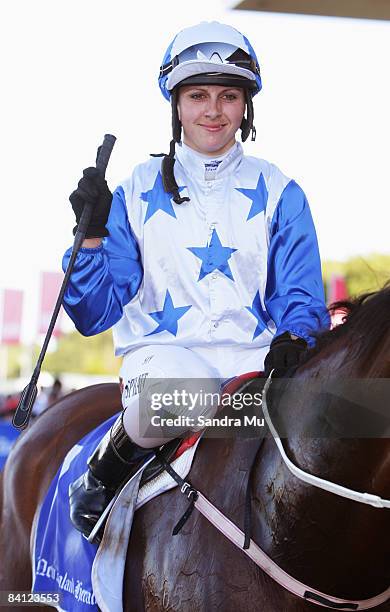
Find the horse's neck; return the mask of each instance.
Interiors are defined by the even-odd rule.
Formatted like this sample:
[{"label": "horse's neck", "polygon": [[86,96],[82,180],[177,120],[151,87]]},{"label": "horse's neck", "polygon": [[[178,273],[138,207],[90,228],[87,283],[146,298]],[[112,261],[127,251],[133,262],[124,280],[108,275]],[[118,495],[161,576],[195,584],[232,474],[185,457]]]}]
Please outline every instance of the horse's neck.
[{"label": "horse's neck", "polygon": [[[261,538],[272,558],[281,560],[282,567],[308,585],[338,596],[354,598],[366,598],[386,589],[390,581],[390,573],[387,562],[388,546],[384,535],[389,529],[389,510],[364,506],[357,502],[344,499],[299,481],[286,468],[273,441],[269,439],[256,476],[256,497],[258,508],[257,537]],[[283,440],[285,449],[291,460],[302,469],[318,476],[356,490],[374,493],[384,497],[389,496],[388,477],[389,469],[385,469],[389,446],[386,440],[340,438],[334,436],[321,435],[321,402],[315,404],[312,380],[309,373],[298,379],[298,386],[291,382],[279,408],[283,415],[284,434],[289,438]],[[317,418],[319,424],[318,437],[301,435],[308,423],[313,424]],[[322,375],[331,377],[331,372],[324,370]],[[343,362],[340,355],[339,364]]]}]

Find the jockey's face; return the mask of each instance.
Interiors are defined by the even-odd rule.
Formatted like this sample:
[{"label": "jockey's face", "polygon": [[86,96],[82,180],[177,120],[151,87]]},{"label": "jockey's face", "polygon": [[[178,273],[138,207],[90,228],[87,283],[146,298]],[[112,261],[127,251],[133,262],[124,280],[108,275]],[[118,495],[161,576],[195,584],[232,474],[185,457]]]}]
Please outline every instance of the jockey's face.
[{"label": "jockey's face", "polygon": [[245,99],[244,90],[240,88],[233,88],[216,85],[187,85],[180,88],[178,99],[178,111],[184,134],[184,143],[196,151],[204,155],[216,157],[226,152],[235,143],[235,135],[241,124],[245,109]]}]

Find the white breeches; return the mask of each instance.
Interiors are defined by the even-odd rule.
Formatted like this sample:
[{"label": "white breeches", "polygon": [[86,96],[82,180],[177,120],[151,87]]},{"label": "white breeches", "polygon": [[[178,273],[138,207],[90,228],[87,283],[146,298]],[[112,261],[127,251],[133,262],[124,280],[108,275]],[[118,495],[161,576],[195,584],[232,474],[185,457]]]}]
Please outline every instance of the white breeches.
[{"label": "white breeches", "polygon": [[[169,440],[188,431],[195,431],[201,428],[195,423],[200,414],[206,418],[214,416],[218,406],[218,400],[222,382],[217,369],[207,361],[190,349],[174,346],[151,345],[137,349],[124,356],[120,374],[123,386],[122,403],[125,410],[123,423],[127,433],[134,442],[146,448],[160,446]],[[172,427],[172,419],[178,419]]]}]

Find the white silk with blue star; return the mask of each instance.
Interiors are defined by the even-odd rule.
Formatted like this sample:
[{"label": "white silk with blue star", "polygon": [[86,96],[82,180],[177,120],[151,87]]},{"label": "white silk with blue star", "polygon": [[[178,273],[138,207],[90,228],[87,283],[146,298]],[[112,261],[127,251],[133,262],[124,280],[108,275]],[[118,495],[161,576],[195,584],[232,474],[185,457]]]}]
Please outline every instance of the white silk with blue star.
[{"label": "white silk with blue star", "polygon": [[[246,362],[246,369],[260,370],[266,350],[274,336],[288,331],[313,343],[313,333],[330,325],[324,301],[320,261],[315,230],[306,197],[299,186],[281,173],[276,166],[260,159],[244,156],[241,145],[237,143],[216,164],[211,175],[204,166],[211,161],[183,144],[176,147],[175,175],[181,195],[191,199],[178,206],[163,189],[160,158],[153,158],[136,168],[132,176],[115,190],[108,225],[109,235],[100,247],[93,249],[82,248],[77,257],[75,268],[64,298],[64,307],[82,334],[93,335],[112,327],[117,356],[139,347],[152,344],[179,345],[203,353],[219,355],[219,361],[234,364],[238,353]],[[221,374],[232,375],[233,364]],[[70,253],[68,249],[63,262],[66,268]]]}]

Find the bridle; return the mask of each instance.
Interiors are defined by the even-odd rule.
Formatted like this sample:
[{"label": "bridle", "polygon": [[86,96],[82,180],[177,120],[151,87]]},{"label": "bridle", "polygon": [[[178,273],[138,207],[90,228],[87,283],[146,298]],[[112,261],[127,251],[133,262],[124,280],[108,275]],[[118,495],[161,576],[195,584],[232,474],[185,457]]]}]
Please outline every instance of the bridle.
[{"label": "bridle", "polygon": [[[160,459],[170,476],[179,484],[181,492],[190,500],[190,504],[174,530],[174,536],[178,533],[195,508],[200,512],[224,535],[238,547],[267,574],[280,585],[305,601],[313,603],[321,607],[346,611],[357,610],[368,610],[378,606],[390,599],[390,587],[383,592],[373,597],[362,600],[350,600],[332,596],[310,587],[299,581],[287,573],[279,566],[251,539],[220,511],[199,491],[193,488],[188,482],[183,480],[168,463]],[[342,497],[378,508],[390,508],[390,501],[375,495],[359,492],[313,475],[296,466],[287,456],[279,435],[272,422],[267,405],[267,393],[272,381],[272,371],[264,386],[262,396],[262,408],[265,419],[275,442],[285,464],[294,476],[306,483]],[[248,380],[240,389],[247,387],[254,380]]]},{"label": "bridle", "polygon": [[262,408],[265,419],[283,460],[285,464],[292,474],[302,481],[314,486],[342,497],[373,506],[377,508],[386,508],[390,509],[390,500],[386,500],[376,495],[356,491],[313,475],[303,470],[294,464],[288,457],[285,451],[279,435],[271,420],[268,409],[266,397],[272,381],[272,372],[271,372],[264,385],[262,396]]}]

